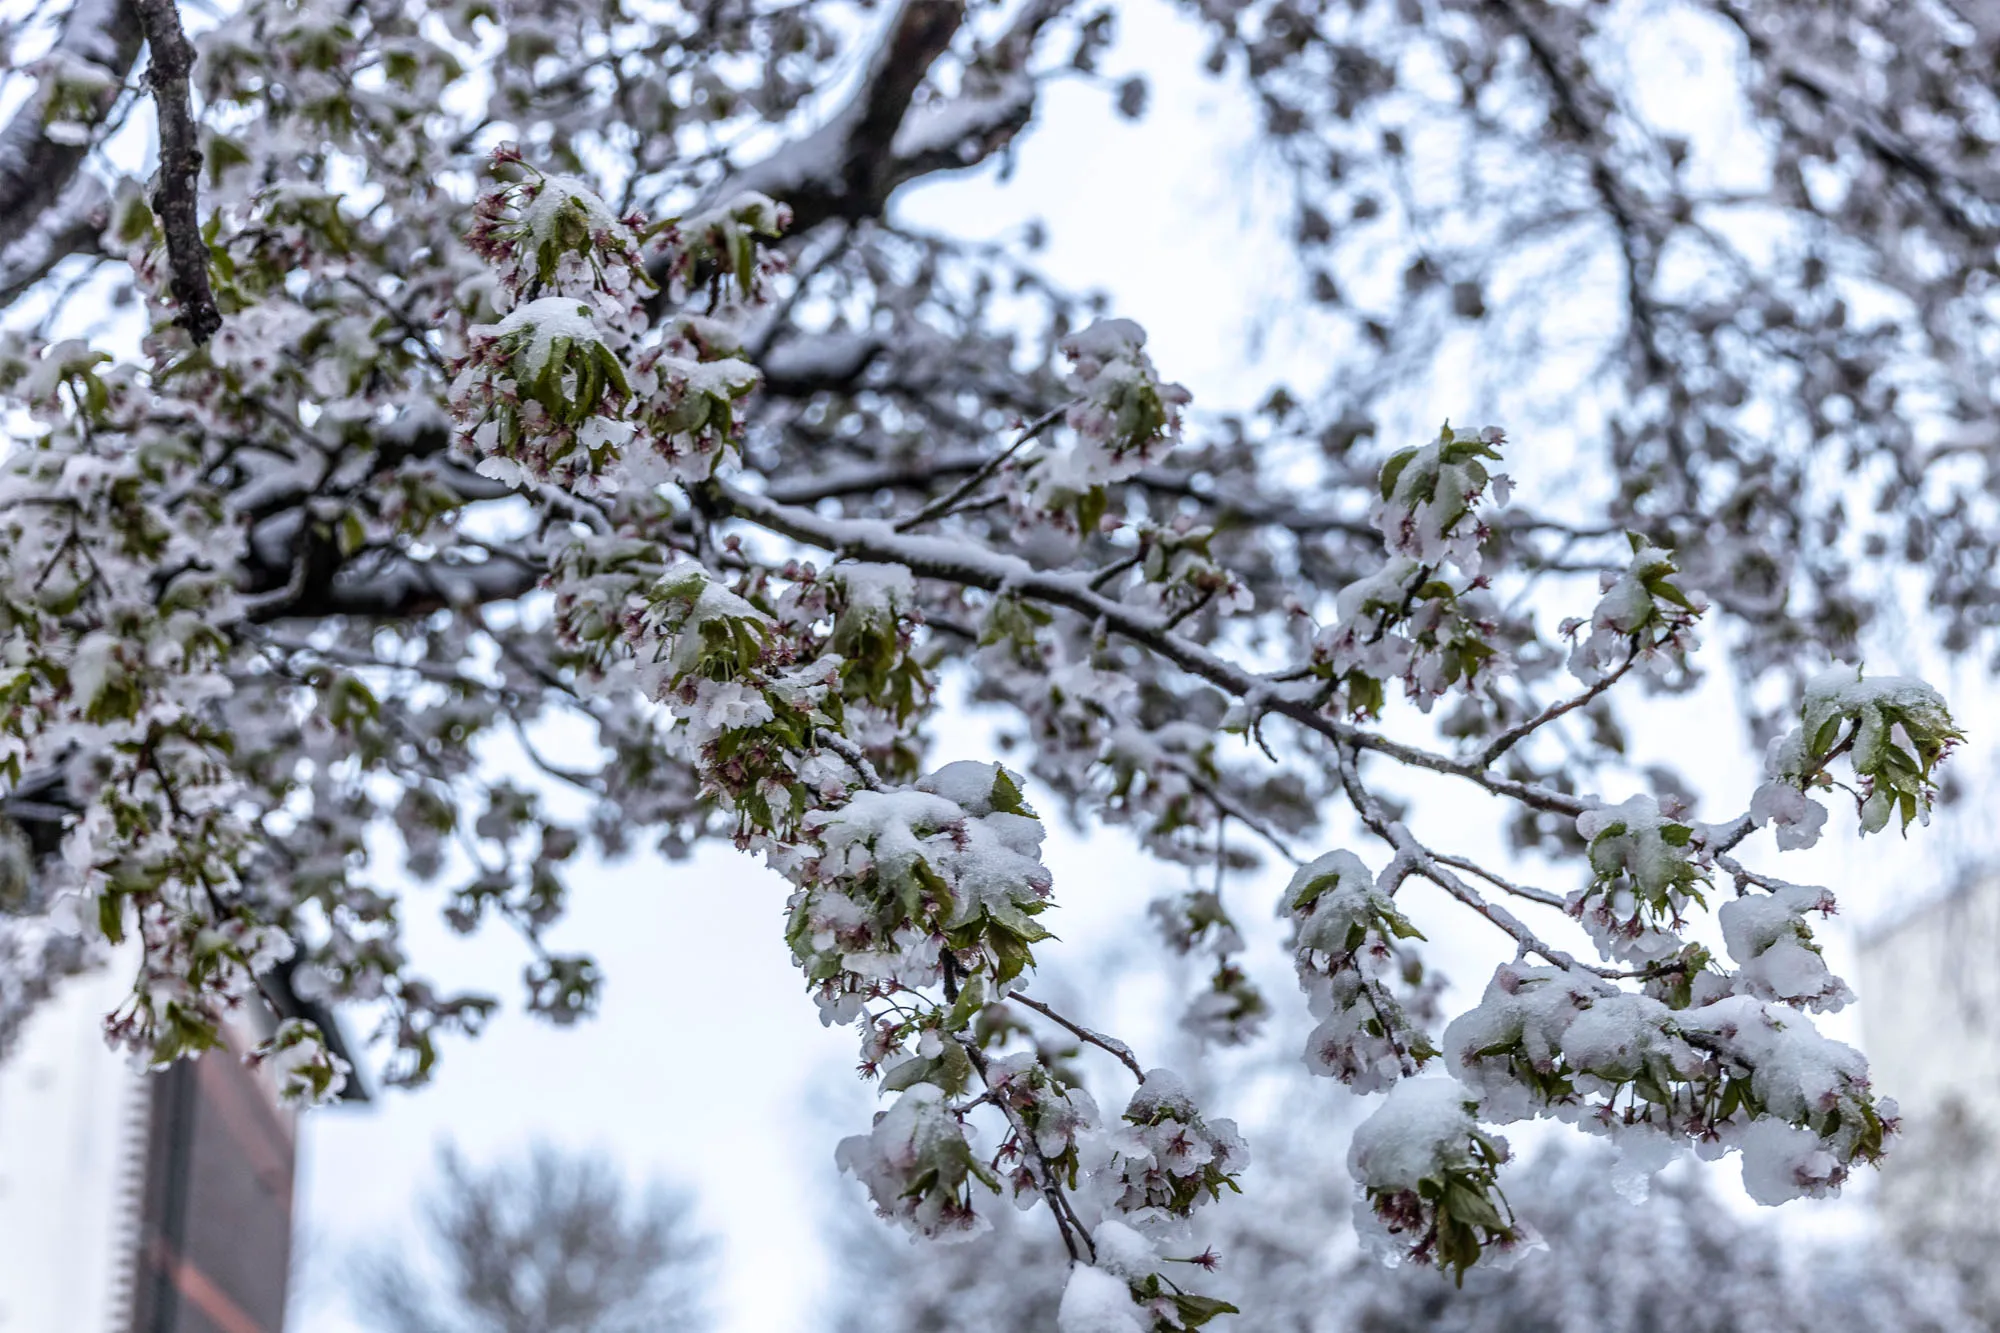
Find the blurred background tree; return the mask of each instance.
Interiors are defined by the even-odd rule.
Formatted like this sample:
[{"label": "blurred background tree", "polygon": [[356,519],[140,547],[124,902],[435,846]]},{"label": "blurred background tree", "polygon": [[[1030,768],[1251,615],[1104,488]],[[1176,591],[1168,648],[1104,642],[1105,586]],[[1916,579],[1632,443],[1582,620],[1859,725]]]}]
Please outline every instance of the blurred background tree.
[{"label": "blurred background tree", "polygon": [[610,1159],[537,1145],[525,1158],[480,1169],[447,1147],[439,1153],[438,1174],[425,1206],[428,1263],[386,1247],[361,1257],[355,1297],[371,1326],[385,1333],[698,1333],[709,1326],[701,1297],[712,1243],[693,1223],[689,1196],[659,1184],[634,1192]]}]

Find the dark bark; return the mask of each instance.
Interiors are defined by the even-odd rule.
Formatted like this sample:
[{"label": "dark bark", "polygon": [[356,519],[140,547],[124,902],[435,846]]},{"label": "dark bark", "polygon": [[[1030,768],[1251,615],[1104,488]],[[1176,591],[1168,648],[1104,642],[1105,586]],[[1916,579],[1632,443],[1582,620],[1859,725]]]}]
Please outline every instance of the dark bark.
[{"label": "dark bark", "polygon": [[165,234],[172,293],[181,310],[175,321],[187,329],[197,344],[205,343],[220,326],[221,320],[208,279],[209,249],[200,231],[199,184],[202,155],[191,107],[189,78],[196,55],[182,28],[175,0],[135,0],[150,53],[149,79],[157,111],[161,149],[158,182],[150,202]]}]

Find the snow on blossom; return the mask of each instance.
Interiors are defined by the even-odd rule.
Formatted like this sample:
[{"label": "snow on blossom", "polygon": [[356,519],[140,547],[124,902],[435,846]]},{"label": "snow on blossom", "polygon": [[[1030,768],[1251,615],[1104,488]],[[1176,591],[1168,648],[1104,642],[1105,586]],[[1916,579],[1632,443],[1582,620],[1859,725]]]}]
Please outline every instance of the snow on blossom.
[{"label": "snow on blossom", "polygon": [[1059,1306],[1057,1322],[1058,1333],[1151,1333],[1152,1321],[1133,1298],[1129,1285],[1123,1278],[1103,1269],[1079,1263],[1073,1266]]},{"label": "snow on blossom", "polygon": [[916,1234],[934,1240],[968,1240],[986,1230],[988,1225],[973,1207],[969,1190],[976,1183],[997,1188],[970,1146],[970,1130],[947,1104],[940,1089],[919,1083],[900,1094],[888,1110],[878,1113],[870,1133],[844,1138],[835,1150],[838,1167],[862,1181],[881,1216],[899,1222]]},{"label": "snow on blossom", "polygon": [[1676,952],[1684,945],[1677,932],[1689,907],[1701,903],[1707,875],[1692,857],[1693,827],[1668,815],[1656,797],[1640,793],[1617,805],[1599,805],[1576,816],[1577,831],[1585,841],[1593,878],[1591,884],[1569,896],[1565,908],[1582,922],[1606,958],[1654,962]]},{"label": "snow on blossom", "polygon": [[1447,422],[1437,439],[1424,445],[1398,451],[1385,462],[1379,474],[1380,502],[1370,517],[1392,554],[1402,555],[1433,570],[1448,561],[1473,578],[1481,572],[1480,546],[1486,532],[1476,510],[1491,483],[1496,501],[1505,504],[1510,490],[1507,478],[1490,473],[1485,464],[1498,459],[1506,434],[1491,425],[1478,431],[1454,430]]},{"label": "snow on blossom", "polygon": [[1830,972],[1804,918],[1809,913],[1831,914],[1836,907],[1832,896],[1821,888],[1786,884],[1766,894],[1746,894],[1722,905],[1716,914],[1729,952],[1739,966],[1741,980],[1749,993],[1798,1005],[1816,1012],[1838,1010],[1854,997],[1844,982]]}]

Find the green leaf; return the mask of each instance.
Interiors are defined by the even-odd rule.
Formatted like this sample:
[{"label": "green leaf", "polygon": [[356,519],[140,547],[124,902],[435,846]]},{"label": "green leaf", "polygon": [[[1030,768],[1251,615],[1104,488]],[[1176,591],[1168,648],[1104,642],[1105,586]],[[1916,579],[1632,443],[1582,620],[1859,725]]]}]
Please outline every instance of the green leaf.
[{"label": "green leaf", "polygon": [[1172,1298],[1182,1326],[1190,1329],[1200,1327],[1219,1315],[1242,1313],[1237,1306],[1216,1298],[1184,1293],[1175,1293]]},{"label": "green leaf", "polygon": [[1077,498],[1076,504],[1080,535],[1087,538],[1096,532],[1109,505],[1109,498],[1104,486],[1095,486]]},{"label": "green leaf", "polygon": [[938,1062],[920,1058],[913,1058],[896,1066],[883,1076],[880,1087],[883,1092],[900,1092],[921,1083],[930,1081],[930,1077]]},{"label": "green leaf", "polygon": [[1031,818],[1037,817],[1025,801],[1023,793],[1004,767],[996,765],[994,783],[988,800],[996,812],[1020,815]]},{"label": "green leaf", "polygon": [[943,1027],[947,1033],[963,1032],[984,1005],[984,982],[982,977],[975,975],[964,983],[944,1020]]},{"label": "green leaf", "polygon": [[1645,587],[1652,596],[1677,606],[1691,613],[1696,612],[1696,607],[1681,589],[1663,577],[1645,580]]},{"label": "green leaf", "polygon": [[1383,464],[1379,477],[1381,497],[1386,501],[1392,497],[1401,474],[1418,453],[1417,448],[1407,448],[1394,454]]},{"label": "green leaf", "polygon": [[952,1094],[962,1093],[971,1081],[974,1072],[968,1053],[958,1041],[947,1039],[939,1056],[935,1062],[934,1076],[930,1081]]},{"label": "green leaf", "polygon": [[996,960],[995,981],[1002,984],[1019,976],[1033,963],[1033,956],[1026,942],[1005,929],[996,928],[989,933],[988,941]]},{"label": "green leaf", "polygon": [[366,544],[367,536],[365,526],[359,514],[351,508],[341,514],[337,528],[336,538],[339,551],[343,558],[350,557]]},{"label": "green leaf", "polygon": [[109,892],[100,893],[97,904],[100,932],[113,946],[122,943],[124,936],[123,924],[122,899],[119,895]]}]

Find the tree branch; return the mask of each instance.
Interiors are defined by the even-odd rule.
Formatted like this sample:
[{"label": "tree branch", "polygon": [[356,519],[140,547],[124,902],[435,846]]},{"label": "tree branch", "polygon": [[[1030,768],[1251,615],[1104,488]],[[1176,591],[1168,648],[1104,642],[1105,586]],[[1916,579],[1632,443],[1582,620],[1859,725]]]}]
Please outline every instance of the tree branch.
[{"label": "tree branch", "polygon": [[57,142],[46,134],[49,105],[64,74],[61,65],[70,61],[98,67],[108,85],[91,100],[98,118],[110,108],[137,57],[142,35],[135,9],[123,0],[77,0],[52,56],[60,58],[36,91],[0,132],[0,252],[5,250],[33,230],[43,213],[61,198],[90,150],[90,143]]},{"label": "tree branch", "polygon": [[1004,592],[1071,610],[1140,645],[1237,698],[1258,714],[1276,713],[1336,743],[1385,754],[1407,765],[1461,778],[1538,810],[1575,817],[1590,807],[1576,796],[1494,774],[1475,761],[1459,760],[1398,742],[1323,714],[1310,695],[1257,674],[1172,631],[1159,615],[1112,600],[1092,590],[1083,576],[1041,571],[1019,558],[990,551],[967,541],[898,533],[885,523],[824,518],[718,482],[710,488],[716,507],[780,535],[836,553],[907,565],[918,575],[997,593]]},{"label": "tree branch", "polygon": [[180,310],[175,322],[186,328],[197,345],[205,343],[222,324],[208,279],[209,249],[201,233],[198,194],[202,155],[192,112],[188,80],[196,55],[182,28],[175,0],[133,0],[145,33],[150,55],[149,79],[158,116],[160,151],[158,181],[150,201],[164,232],[171,276],[171,290]]},{"label": "tree branch", "polygon": [[1523,954],[1535,954],[1563,971],[1584,971],[1603,977],[1607,970],[1578,963],[1575,958],[1542,942],[1528,927],[1503,908],[1488,902],[1480,893],[1441,865],[1437,857],[1413,836],[1401,822],[1389,820],[1380,805],[1359,779],[1357,748],[1346,744],[1338,748],[1339,773],[1351,804],[1370,830],[1388,844],[1407,872],[1427,878],[1511,937]]},{"label": "tree branch", "polygon": [[1494,738],[1480,753],[1479,761],[1482,766],[1490,766],[1516,744],[1540,728],[1570,712],[1588,704],[1607,690],[1632,669],[1638,659],[1638,651],[1635,647],[1620,664],[1578,695],[1549,706],[1540,713]]}]

